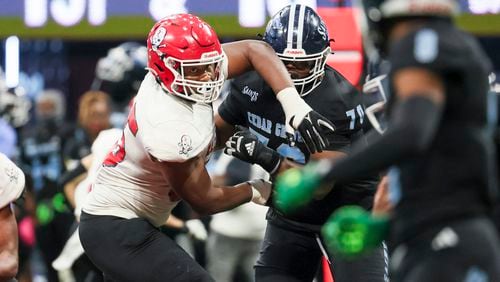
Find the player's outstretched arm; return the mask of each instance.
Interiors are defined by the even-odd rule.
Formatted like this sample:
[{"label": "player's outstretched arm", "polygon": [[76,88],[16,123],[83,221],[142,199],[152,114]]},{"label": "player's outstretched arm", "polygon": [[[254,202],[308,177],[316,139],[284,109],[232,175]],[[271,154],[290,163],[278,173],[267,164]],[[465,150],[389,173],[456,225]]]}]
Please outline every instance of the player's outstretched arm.
[{"label": "player's outstretched arm", "polygon": [[204,159],[199,157],[195,157],[184,162],[162,162],[162,172],[167,180],[179,196],[190,204],[194,210],[200,214],[212,214],[228,210],[245,203],[252,201],[259,204],[265,204],[271,192],[271,184],[263,180],[256,180],[238,184],[232,187],[213,186],[210,177],[206,171]]},{"label": "player's outstretched arm", "polygon": [[309,165],[302,170],[290,170],[280,176],[276,184],[277,204],[285,209],[293,209],[295,205],[288,195],[315,189],[323,183],[333,181],[349,181],[368,173],[380,171],[408,157],[426,150],[433,140],[441,118],[442,109],[445,97],[443,83],[437,75],[423,69],[412,68],[397,72],[395,76],[394,85],[398,99],[393,108],[389,128],[384,134],[367,146],[356,144],[349,156],[336,162],[325,161]]},{"label": "player's outstretched arm", "polygon": [[294,145],[293,132],[293,128],[299,131],[308,149],[311,153],[323,151],[328,145],[328,141],[326,135],[335,129],[332,123],[312,109],[300,96],[294,86],[294,85],[286,68],[270,46],[266,42],[255,40],[244,40],[223,44],[223,48],[228,58],[228,78],[237,76],[249,70],[256,70],[273,90],[282,106],[285,113],[288,138],[290,143]]},{"label": "player's outstretched arm", "polygon": [[215,148],[216,150],[224,148],[225,144],[226,141],[234,134],[236,130],[235,126],[232,125],[228,123],[217,113],[215,116],[216,136],[216,144]]}]

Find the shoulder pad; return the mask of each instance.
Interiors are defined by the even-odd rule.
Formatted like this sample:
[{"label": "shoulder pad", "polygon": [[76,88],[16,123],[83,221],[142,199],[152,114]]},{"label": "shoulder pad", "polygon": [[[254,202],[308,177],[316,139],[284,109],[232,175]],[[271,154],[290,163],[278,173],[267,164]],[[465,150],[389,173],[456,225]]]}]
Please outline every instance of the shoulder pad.
[{"label": "shoulder pad", "polygon": [[201,154],[210,143],[213,137],[213,131],[209,132],[202,132],[192,124],[188,122],[176,121],[177,122],[172,122],[160,124],[150,132],[142,135],[144,146],[147,152],[160,161],[179,162],[183,162]]}]

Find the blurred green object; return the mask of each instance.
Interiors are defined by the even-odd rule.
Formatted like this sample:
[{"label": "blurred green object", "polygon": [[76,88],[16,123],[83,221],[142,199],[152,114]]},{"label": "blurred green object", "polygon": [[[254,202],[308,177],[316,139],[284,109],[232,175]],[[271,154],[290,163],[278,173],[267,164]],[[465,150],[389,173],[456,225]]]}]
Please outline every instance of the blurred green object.
[{"label": "blurred green object", "polygon": [[68,211],[70,211],[69,210],[65,202],[66,202],[65,197],[62,193],[57,193],[52,199],[52,205],[55,211],[62,213]]},{"label": "blurred green object", "polygon": [[294,168],[290,169],[278,176],[276,183],[276,195],[274,196],[275,206],[281,211],[285,213],[290,213],[308,204],[312,199],[316,190],[320,187],[321,181],[323,175],[318,172],[318,163],[310,164],[301,169]]},{"label": "blurred green object", "polygon": [[67,207],[65,198],[62,193],[57,193],[51,198],[45,199],[37,203],[36,211],[36,215],[37,221],[39,225],[45,225],[51,223],[57,213],[64,213],[69,211],[68,207]]},{"label": "blurred green object", "polygon": [[43,202],[38,204],[37,203],[36,211],[36,215],[37,221],[39,225],[45,225],[49,223],[53,220],[54,216],[54,211],[51,207],[51,206]]},{"label": "blurred green object", "polygon": [[324,225],[322,229],[322,234],[327,247],[331,252],[346,258],[355,258],[379,246],[388,234],[389,226],[389,220],[385,217],[374,217],[369,212],[358,206],[344,206],[335,211]]}]

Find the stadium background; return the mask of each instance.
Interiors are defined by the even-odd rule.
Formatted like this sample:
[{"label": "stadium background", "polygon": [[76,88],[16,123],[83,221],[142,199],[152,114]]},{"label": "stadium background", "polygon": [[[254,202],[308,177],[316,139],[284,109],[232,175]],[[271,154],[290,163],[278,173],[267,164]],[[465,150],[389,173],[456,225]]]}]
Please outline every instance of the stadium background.
[{"label": "stadium background", "polygon": [[[22,87],[26,95],[33,101],[44,89],[53,88],[61,90],[66,96],[67,106],[66,117],[72,120],[76,119],[79,97],[90,88],[95,76],[95,67],[98,60],[106,55],[109,49],[127,41],[132,41],[144,44],[148,32],[156,20],[173,13],[188,12],[198,15],[212,25],[223,42],[256,37],[264,32],[265,24],[271,15],[285,5],[294,2],[293,0],[13,0],[0,0],[0,66],[6,74],[6,81],[9,88]],[[329,62],[353,83],[359,86],[363,73],[362,41],[360,32],[355,22],[351,1],[332,0],[303,1],[312,3],[328,25],[330,35],[335,41],[332,46],[335,53],[329,58]],[[461,11],[456,20],[460,27],[478,37],[481,43],[493,62],[498,83],[500,75],[500,0],[459,0]]]},{"label": "stadium background", "polygon": [[[264,24],[272,12],[291,1],[274,0],[116,0],[0,0],[0,66],[6,71],[8,87],[22,86],[31,99],[44,88],[54,88],[62,90],[67,96],[68,118],[74,119],[77,100],[80,95],[90,88],[94,75],[95,66],[98,59],[106,55],[107,50],[126,41],[135,41],[143,44],[148,31],[156,20],[169,13],[188,12],[198,15],[211,24],[224,42],[238,39],[255,38],[265,29]],[[329,61],[354,83],[358,84],[362,73],[361,38],[353,17],[352,4],[350,0],[320,0],[311,2],[316,3],[318,11],[327,23],[331,37],[335,39],[333,46],[335,53]],[[456,19],[460,27],[479,37],[480,41],[493,62],[497,73],[500,69],[500,0],[460,0],[461,13]]]}]

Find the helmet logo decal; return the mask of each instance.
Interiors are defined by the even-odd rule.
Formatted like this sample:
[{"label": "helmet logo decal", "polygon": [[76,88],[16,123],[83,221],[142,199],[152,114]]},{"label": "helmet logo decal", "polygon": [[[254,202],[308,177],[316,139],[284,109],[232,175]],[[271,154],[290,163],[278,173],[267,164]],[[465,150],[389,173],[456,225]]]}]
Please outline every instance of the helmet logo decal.
[{"label": "helmet logo decal", "polygon": [[286,55],[293,56],[300,55],[305,56],[307,55],[305,51],[306,50],[300,49],[288,49],[288,48],[284,50],[283,54]]},{"label": "helmet logo decal", "polygon": [[202,59],[205,59],[215,57],[219,55],[220,54],[216,51],[212,51],[212,52],[203,53],[201,56]]},{"label": "helmet logo decal", "polygon": [[155,32],[155,33],[151,39],[151,43],[153,47],[154,48],[158,48],[165,36],[167,31],[166,30],[164,27],[159,27]]},{"label": "helmet logo decal", "polygon": [[318,30],[317,28],[318,33],[322,35],[325,38],[327,38],[327,31],[324,25],[320,24],[319,26],[318,24]]},{"label": "helmet logo decal", "polygon": [[181,138],[180,142],[178,143],[179,149],[179,154],[181,155],[185,155],[187,156],[189,152],[193,149],[192,146],[192,141],[189,135],[182,135]]}]

